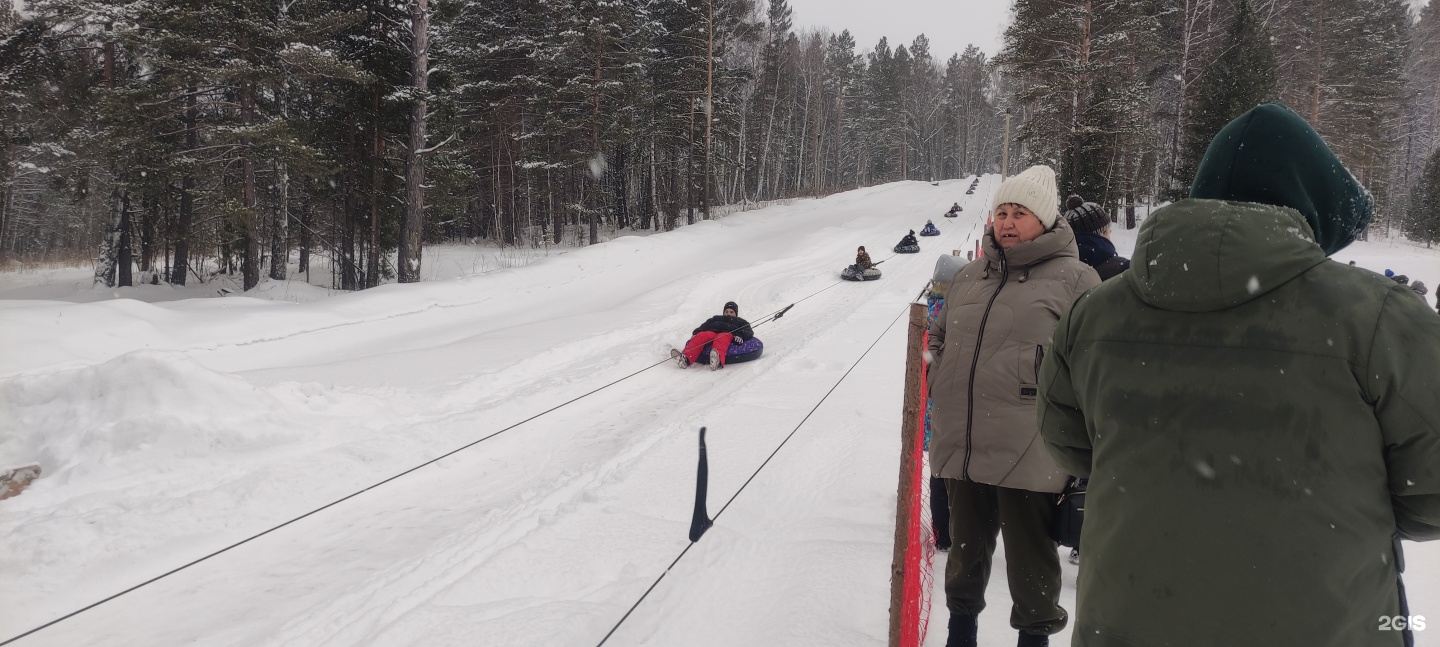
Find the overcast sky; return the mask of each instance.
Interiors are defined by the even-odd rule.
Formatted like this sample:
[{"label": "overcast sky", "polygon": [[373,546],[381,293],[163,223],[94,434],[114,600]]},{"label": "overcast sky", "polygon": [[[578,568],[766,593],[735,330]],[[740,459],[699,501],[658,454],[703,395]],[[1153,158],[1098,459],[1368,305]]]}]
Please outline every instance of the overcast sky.
[{"label": "overcast sky", "polygon": [[899,44],[909,44],[922,32],[930,39],[933,57],[943,63],[952,54],[960,53],[969,44],[975,44],[991,58],[998,52],[1009,13],[1010,0],[790,0],[796,28],[824,27],[836,33],[847,28],[856,39],[858,51],[871,51],[881,37],[888,37],[892,48]]}]

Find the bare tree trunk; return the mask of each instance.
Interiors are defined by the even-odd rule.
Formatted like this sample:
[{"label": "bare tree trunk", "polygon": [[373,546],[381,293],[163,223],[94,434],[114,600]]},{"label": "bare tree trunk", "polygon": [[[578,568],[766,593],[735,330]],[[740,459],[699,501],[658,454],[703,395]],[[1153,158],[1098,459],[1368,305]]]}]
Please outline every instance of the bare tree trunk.
[{"label": "bare tree trunk", "polygon": [[[196,182],[194,175],[187,171],[181,181],[181,192],[178,219],[176,223],[174,268],[170,279],[172,283],[183,286],[187,281],[191,233],[194,209],[194,193]],[[187,87],[186,108],[184,120],[186,151],[194,151],[198,146],[198,134],[196,130],[198,123],[198,112],[196,95],[197,87]]]},{"label": "bare tree trunk", "polygon": [[154,246],[157,235],[155,221],[158,205],[156,200],[147,195],[141,197],[141,205],[139,230],[140,236],[140,254],[136,262],[139,270],[144,274],[152,271],[155,252]]},{"label": "bare tree trunk", "polygon": [[0,149],[0,173],[3,173],[3,183],[0,183],[0,189],[3,189],[3,194],[0,194],[0,260],[6,257],[6,226],[9,214],[13,208],[15,191],[14,186],[17,174],[16,169],[12,162],[11,149],[7,142],[3,149]]},{"label": "bare tree trunk", "polygon": [[[270,277],[274,280],[285,280],[288,267],[288,251],[289,207],[288,200],[289,178],[287,162],[283,153],[278,155],[275,165],[277,196],[271,230],[271,266]],[[288,69],[277,91],[280,117],[288,122],[289,86]],[[277,20],[282,30],[287,20],[290,0],[277,0]]]},{"label": "bare tree trunk", "polygon": [[276,161],[275,166],[277,195],[271,232],[271,261],[270,278],[278,281],[287,279],[288,261],[288,236],[289,222],[288,203],[289,185],[288,166],[283,157]]},{"label": "bare tree trunk", "polygon": [[[256,210],[257,202],[252,140],[248,132],[248,127],[254,124],[254,88],[249,82],[243,82],[240,89],[241,97],[242,120],[247,132],[241,139],[242,185],[242,202],[245,231],[245,247],[242,271],[242,290],[247,291],[257,286],[260,279],[261,256],[260,239],[260,218]],[[242,49],[249,46],[242,44]]]},{"label": "bare tree trunk", "polygon": [[610,175],[613,179],[613,185],[614,209],[613,213],[616,227],[621,229],[629,227],[627,167],[629,160],[629,153],[627,144],[622,143],[616,148],[615,161],[615,167]]},{"label": "bare tree trunk", "polygon": [[331,266],[341,265],[341,289],[354,290],[360,289],[357,258],[355,252],[357,242],[358,216],[357,193],[359,180],[355,168],[361,162],[356,133],[359,120],[351,119],[346,134],[349,163],[345,165],[345,190],[343,206],[344,214],[343,219],[344,227],[341,233],[343,251]]},{"label": "bare tree trunk", "polygon": [[[123,220],[119,185],[121,180],[117,170],[112,168],[110,173],[112,188],[109,207],[110,217],[106,237],[103,243],[95,274],[95,283],[103,282],[110,287],[116,287],[118,264],[118,257],[121,240],[121,228]],[[109,37],[113,30],[113,26],[107,23],[105,30],[107,36],[103,48],[103,76],[106,86],[113,91],[115,87],[114,65],[115,55],[115,44]]]},{"label": "bare tree trunk", "polygon": [[426,137],[426,120],[428,81],[428,31],[429,25],[428,0],[412,0],[412,82],[416,92],[410,123],[410,138],[406,169],[406,217],[398,253],[398,280],[402,283],[418,282],[420,278],[424,221],[424,160]]},{"label": "bare tree trunk", "polygon": [[364,284],[367,289],[377,286],[379,282],[379,251],[378,240],[379,218],[379,205],[383,191],[381,169],[384,152],[384,133],[380,119],[381,101],[381,90],[378,84],[374,88],[372,108],[373,112],[373,144],[371,160],[370,223],[369,256]]},{"label": "bare tree trunk", "polygon": [[1313,32],[1315,41],[1312,57],[1313,64],[1312,77],[1312,102],[1310,120],[1312,127],[1319,131],[1321,130],[1320,113],[1324,63],[1324,2],[1317,2],[1312,5],[1315,14]]},{"label": "bare tree trunk", "polygon": [[299,217],[300,231],[300,245],[297,272],[306,273],[306,280],[309,281],[310,241],[310,225],[312,221],[309,215],[311,207],[309,198],[307,197],[302,200],[302,209]]},{"label": "bare tree trunk", "polygon": [[713,0],[707,0],[706,4],[707,10],[706,26],[707,30],[707,74],[706,97],[703,113],[705,117],[705,150],[701,172],[702,194],[701,207],[702,219],[710,220],[710,164],[712,149],[713,103],[714,16]]},{"label": "bare tree trunk", "polygon": [[588,244],[593,245],[598,242],[598,226],[597,217],[601,200],[601,192],[597,186],[604,174],[604,156],[600,146],[600,84],[602,77],[603,51],[603,41],[597,34],[595,56],[592,126],[592,149],[594,156],[591,162],[591,167],[597,187],[593,201],[583,203],[590,205],[589,212],[589,235]]},{"label": "bare tree trunk", "polygon": [[119,225],[119,247],[117,253],[118,278],[116,285],[122,287],[133,286],[132,271],[133,256],[132,247],[132,223],[130,198],[127,190],[121,196],[121,219]]}]

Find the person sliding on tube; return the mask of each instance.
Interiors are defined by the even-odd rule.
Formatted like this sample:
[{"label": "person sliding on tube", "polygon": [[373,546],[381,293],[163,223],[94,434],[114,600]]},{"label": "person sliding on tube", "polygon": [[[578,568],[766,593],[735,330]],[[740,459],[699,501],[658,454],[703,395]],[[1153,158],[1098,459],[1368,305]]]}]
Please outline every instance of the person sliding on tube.
[{"label": "person sliding on tube", "polygon": [[671,354],[680,368],[687,368],[695,363],[708,344],[711,349],[709,356],[709,367],[713,370],[723,367],[727,349],[733,344],[741,344],[751,339],[754,335],[749,323],[738,316],[738,305],[732,301],[724,304],[722,315],[713,316],[692,332],[692,337],[685,346],[683,351],[672,349]]},{"label": "person sliding on tube", "polygon": [[855,264],[859,270],[865,270],[873,268],[874,264],[863,246],[858,247]]}]

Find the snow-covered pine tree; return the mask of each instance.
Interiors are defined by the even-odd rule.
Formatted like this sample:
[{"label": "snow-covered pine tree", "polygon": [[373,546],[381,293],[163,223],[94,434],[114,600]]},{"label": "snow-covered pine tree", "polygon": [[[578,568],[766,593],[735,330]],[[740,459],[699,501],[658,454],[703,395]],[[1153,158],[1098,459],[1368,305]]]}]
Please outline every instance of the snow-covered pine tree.
[{"label": "snow-covered pine tree", "polygon": [[945,108],[944,112],[946,131],[944,138],[946,155],[943,177],[956,177],[990,170],[982,167],[985,162],[998,156],[1000,144],[999,138],[1003,136],[1003,123],[997,123],[997,110],[990,98],[993,89],[990,85],[986,56],[979,48],[971,45],[962,53],[952,56],[947,62],[943,80]]},{"label": "snow-covered pine tree", "polygon": [[1405,235],[1412,240],[1425,242],[1428,249],[1440,238],[1440,148],[1431,154],[1413,187],[1407,217],[1402,228]]},{"label": "snow-covered pine tree", "polygon": [[1239,0],[1220,48],[1219,57],[1207,66],[1197,85],[1188,112],[1189,116],[1178,174],[1180,178],[1192,178],[1212,139],[1226,124],[1255,106],[1274,99],[1276,90],[1276,60],[1269,34],[1248,0]]},{"label": "snow-covered pine tree", "polygon": [[849,30],[828,38],[824,62],[826,102],[831,106],[831,117],[827,122],[829,148],[822,180],[822,186],[833,187],[858,185],[860,181],[857,151],[859,147],[858,134],[854,125],[856,115],[864,104],[858,104],[864,59],[856,54],[856,44]]}]

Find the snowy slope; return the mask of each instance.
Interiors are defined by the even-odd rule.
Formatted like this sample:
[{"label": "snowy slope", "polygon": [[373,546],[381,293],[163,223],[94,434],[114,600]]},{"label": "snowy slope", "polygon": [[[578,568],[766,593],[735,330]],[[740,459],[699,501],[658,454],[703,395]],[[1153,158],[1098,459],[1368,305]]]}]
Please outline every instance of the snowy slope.
[{"label": "snowy slope", "polygon": [[[1,596],[0,635],[12,635],[642,368],[730,298],[754,318],[830,286],[859,243],[881,260],[904,232],[934,217],[946,235],[923,242],[930,253],[890,259],[881,282],[832,286],[756,332],[768,343],[765,359],[716,373],[660,367],[435,465],[29,638],[34,644],[252,644],[266,640],[299,644],[401,644],[428,632],[493,636],[493,645],[598,641],[685,541],[696,427],[710,425],[714,499],[730,495],[924,285],[939,250],[970,245],[978,225],[937,218],[965,185],[895,184],[726,218],[655,237],[623,239],[486,276],[412,286],[393,286],[304,305],[234,298],[149,305],[127,300],[85,304],[17,303],[0,311],[4,405],[17,423],[0,437],[0,461],[40,460],[48,476],[0,510],[8,544],[0,566],[19,581]],[[859,369],[861,393],[832,397],[877,417],[869,425],[842,406],[838,421],[818,413],[803,431],[834,443],[843,430],[854,438],[842,448],[871,466],[878,478],[858,481],[867,513],[852,520],[874,530],[875,578],[856,631],[883,634],[898,404],[897,389],[902,326]],[[747,501],[740,499],[714,532],[717,546]],[[830,465],[833,477],[850,483],[853,464]],[[767,501],[764,473],[751,487],[756,503]],[[844,543],[864,536],[843,528],[831,533]],[[747,531],[774,542],[774,529],[761,526]]]},{"label": "snowy slope", "polygon": [[[962,195],[969,181],[890,184],[733,216],[654,236],[625,238],[483,275],[368,291],[298,304],[234,297],[149,304],[126,299],[88,303],[0,301],[0,467],[39,461],[46,475],[22,496],[0,503],[0,641],[516,423],[654,363],[729,299],[751,320],[804,298],[785,318],[756,330],[767,346],[763,359],[714,373],[662,365],[436,463],[19,641],[17,645],[589,645],[597,644],[687,544],[698,426],[709,426],[710,512],[717,512],[793,430],[794,436],[615,633],[609,645],[875,645],[885,641],[903,367],[904,311],[928,279],[936,254],[972,248],[995,177],[985,177],[975,196]],[[930,218],[944,235],[920,240],[925,253],[888,259],[881,282],[836,284],[836,275],[862,243],[880,261],[907,230]],[[1433,546],[1410,546],[1414,610],[1440,609],[1440,556]],[[1004,578],[996,577],[981,635],[1009,644]],[[943,598],[937,598],[930,644],[943,644]],[[957,198],[967,211],[956,221],[939,216]],[[1073,568],[1066,565],[1065,605],[1073,610]],[[796,432],[797,426],[833,386],[835,391]]]}]

